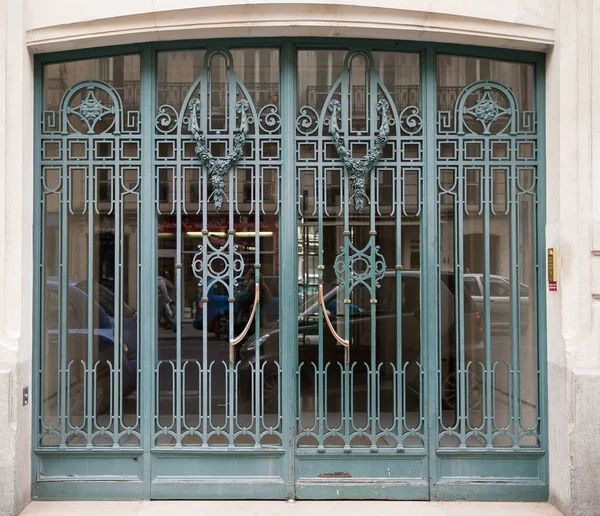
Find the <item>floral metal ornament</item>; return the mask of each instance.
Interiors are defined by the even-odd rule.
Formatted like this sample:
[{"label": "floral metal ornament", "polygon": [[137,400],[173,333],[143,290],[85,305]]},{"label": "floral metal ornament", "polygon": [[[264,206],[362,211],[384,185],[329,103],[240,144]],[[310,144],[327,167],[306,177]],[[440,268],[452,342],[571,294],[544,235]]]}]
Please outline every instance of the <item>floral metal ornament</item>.
[{"label": "floral metal ornament", "polygon": [[511,108],[502,108],[491,96],[492,87],[489,85],[485,85],[483,94],[476,104],[471,107],[465,107],[463,112],[476,118],[483,125],[484,134],[490,134],[490,126],[501,116],[511,114]]},{"label": "floral metal ornament", "polygon": [[237,101],[236,106],[236,113],[240,113],[240,131],[234,135],[232,147],[224,158],[217,158],[212,155],[207,144],[206,136],[201,133],[198,123],[198,118],[201,107],[200,99],[193,99],[190,103],[191,114],[190,118],[189,127],[196,142],[195,152],[198,157],[208,168],[208,172],[213,190],[211,197],[217,212],[221,210],[225,195],[225,177],[228,173],[238,162],[242,158],[246,137],[249,127],[249,120],[246,113],[250,108],[249,102],[244,99]]},{"label": "floral metal ornament", "polygon": [[96,124],[100,119],[107,114],[111,114],[115,112],[115,110],[104,106],[100,100],[95,96],[95,86],[91,85],[87,87],[88,92],[86,96],[77,107],[73,108],[67,107],[67,114],[74,114],[80,117],[88,126],[88,133],[93,133]]},{"label": "floral metal ornament", "polygon": [[358,213],[362,213],[364,206],[364,201],[367,197],[365,191],[366,177],[375,166],[381,157],[386,143],[390,128],[387,113],[389,109],[389,105],[386,100],[380,99],[377,104],[377,113],[381,115],[381,125],[378,133],[376,136],[374,145],[366,154],[363,158],[353,158],[350,151],[346,146],[343,138],[341,137],[337,120],[338,114],[341,110],[341,106],[338,100],[334,99],[330,103],[328,108],[331,114],[329,124],[329,132],[333,137],[336,150],[348,172],[354,192],[351,198]]}]

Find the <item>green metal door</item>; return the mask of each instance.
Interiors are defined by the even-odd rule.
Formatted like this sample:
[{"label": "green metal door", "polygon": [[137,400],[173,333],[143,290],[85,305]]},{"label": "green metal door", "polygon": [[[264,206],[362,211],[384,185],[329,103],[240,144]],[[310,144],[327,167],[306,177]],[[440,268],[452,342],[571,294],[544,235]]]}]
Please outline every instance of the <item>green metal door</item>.
[{"label": "green metal door", "polygon": [[125,49],[107,57],[96,52],[38,58],[36,161],[36,270],[35,345],[34,498],[106,498],[383,499],[543,499],[547,496],[542,269],[536,260],[543,255],[543,157],[539,114],[543,105],[543,69],[537,55],[497,53],[505,60],[481,58],[482,51],[389,42],[220,42],[202,47],[142,46]]},{"label": "green metal door", "polygon": [[[299,297],[298,334],[296,470],[297,482],[296,493],[299,498],[388,498],[425,499],[429,498],[427,421],[421,329],[421,270],[420,247],[424,153],[418,54],[332,50],[298,51],[298,113],[296,131],[298,198]],[[397,79],[395,68],[401,66],[406,70],[402,86]],[[317,73],[323,67],[330,71],[330,78]]]},{"label": "green metal door", "polygon": [[[152,497],[157,498],[284,498],[289,497],[289,444],[284,425],[292,416],[284,403],[282,380],[285,361],[282,351],[280,308],[282,302],[280,235],[281,197],[281,121],[276,99],[279,91],[278,49],[225,50],[217,49],[190,55],[200,71],[192,84],[180,88],[180,95],[173,99],[173,87],[163,90],[159,81],[158,113],[155,122],[156,234],[159,278],[157,352],[155,356],[153,392],[156,397],[152,451]],[[159,67],[163,58],[177,63],[177,56],[159,54]],[[264,63],[275,63],[265,70]]]}]

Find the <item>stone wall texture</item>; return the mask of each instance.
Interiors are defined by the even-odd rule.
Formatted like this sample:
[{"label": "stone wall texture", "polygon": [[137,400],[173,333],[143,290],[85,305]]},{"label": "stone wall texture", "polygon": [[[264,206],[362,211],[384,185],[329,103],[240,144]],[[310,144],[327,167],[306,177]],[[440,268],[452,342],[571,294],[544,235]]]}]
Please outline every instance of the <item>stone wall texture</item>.
[{"label": "stone wall texture", "polygon": [[559,291],[547,294],[547,306],[550,487],[552,502],[567,515],[600,515],[600,492],[598,480],[600,411],[598,401],[600,393],[600,149],[600,91],[600,3],[589,0],[504,0],[500,9],[498,3],[475,0],[356,0],[254,1],[130,0],[79,1],[51,0],[0,0],[0,115],[0,514],[18,514],[30,500],[31,470],[31,406],[22,404],[22,388],[31,385],[32,316],[33,120],[33,57],[34,53],[142,42],[194,38],[290,36],[355,37],[434,41],[532,50],[547,52],[547,228],[547,246],[559,249]]}]

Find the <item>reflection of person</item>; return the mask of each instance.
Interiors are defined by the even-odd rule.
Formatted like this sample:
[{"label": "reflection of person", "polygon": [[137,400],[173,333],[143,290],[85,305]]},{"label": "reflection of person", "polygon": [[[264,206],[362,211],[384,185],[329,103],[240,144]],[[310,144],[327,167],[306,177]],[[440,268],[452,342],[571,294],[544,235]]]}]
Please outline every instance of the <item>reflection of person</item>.
[{"label": "reflection of person", "polygon": [[173,317],[170,306],[173,302],[172,295],[174,291],[174,287],[172,283],[169,279],[169,273],[163,270],[162,275],[158,275],[158,318],[160,323],[161,319],[164,320],[167,328],[175,332],[176,330],[176,323]]},{"label": "reflection of person", "polygon": [[[245,324],[251,315],[254,304],[256,275],[254,267],[250,267],[245,277],[244,285],[236,300],[238,305],[238,324]],[[261,326],[266,325],[266,312],[263,308],[268,304],[272,303],[273,299],[272,293],[264,281],[262,274],[259,274],[259,292],[260,322]],[[255,329],[252,326],[250,333]]]}]

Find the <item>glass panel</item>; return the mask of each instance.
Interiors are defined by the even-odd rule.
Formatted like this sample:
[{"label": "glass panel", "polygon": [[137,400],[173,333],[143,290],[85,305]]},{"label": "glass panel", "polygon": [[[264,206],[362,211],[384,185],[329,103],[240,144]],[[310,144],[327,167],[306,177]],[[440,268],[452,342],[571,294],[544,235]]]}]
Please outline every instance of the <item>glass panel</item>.
[{"label": "glass panel", "polygon": [[140,147],[139,91],[140,81],[139,56],[133,55],[48,65],[44,67],[44,113],[41,142],[43,225],[44,350],[42,356],[42,419],[40,431],[42,445],[93,446],[139,446],[138,348],[139,262],[138,252]]},{"label": "glass panel", "polygon": [[[325,447],[424,447],[422,394],[420,275],[420,228],[422,169],[422,136],[418,108],[409,101],[419,97],[419,61],[417,55],[378,53],[372,62],[365,54],[322,50],[298,52],[297,180],[298,184],[298,295],[299,356],[298,383],[300,415],[298,425],[298,446],[307,449]],[[330,134],[330,101],[339,100],[341,111],[337,119],[340,133],[353,158],[364,158],[381,127],[381,116],[372,108],[379,99],[385,99],[397,113],[404,113],[398,124],[392,127],[376,167],[368,171],[362,184],[350,179],[348,169],[339,157]],[[409,113],[414,116],[415,127],[406,124]],[[348,351],[334,334],[349,341]],[[397,63],[404,63],[398,74],[393,70]],[[322,303],[318,294],[322,286]]]},{"label": "glass panel", "polygon": [[168,113],[173,114],[172,110],[178,111],[183,107],[184,100],[194,82],[199,75],[202,69],[205,53],[203,50],[189,50],[186,51],[158,52],[157,57],[158,101],[158,106],[169,106],[173,110],[167,108]]},{"label": "glass panel", "polygon": [[[216,447],[269,445],[282,446],[279,351],[279,204],[281,153],[278,107],[279,91],[279,51],[270,49],[248,49],[206,53],[188,52],[159,54],[158,77],[168,75],[170,84],[188,83],[180,104],[166,124],[155,124],[158,252],[157,304],[159,329],[156,362],[156,392],[158,413],[154,441],[158,446],[207,446]],[[203,162],[196,149],[201,136],[207,159]],[[177,119],[186,116],[191,118],[196,126],[177,125]],[[242,335],[241,341],[234,346],[229,343]],[[159,113],[168,111],[168,106],[160,106]]]},{"label": "glass panel", "polygon": [[441,320],[456,321],[446,338],[442,333],[439,352],[441,363],[439,378],[442,403],[440,414],[440,446],[538,446],[538,386],[535,307],[535,264],[534,249],[537,158],[533,70],[533,65],[441,55],[438,59],[438,206],[440,218],[439,264],[453,296],[440,296]]}]

